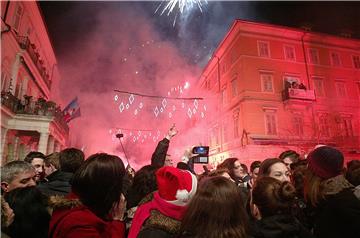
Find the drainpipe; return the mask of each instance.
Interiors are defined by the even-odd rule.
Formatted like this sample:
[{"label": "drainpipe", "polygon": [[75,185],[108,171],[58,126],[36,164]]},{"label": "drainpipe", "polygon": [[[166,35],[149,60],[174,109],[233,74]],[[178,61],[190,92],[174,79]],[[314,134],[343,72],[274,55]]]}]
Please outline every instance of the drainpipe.
[{"label": "drainpipe", "polygon": [[[307,60],[305,48],[304,42],[304,38],[307,33],[308,32],[303,32],[303,34],[301,38],[303,53],[304,57],[304,61],[305,65],[306,73],[308,83],[308,87],[309,91],[311,89],[310,84],[310,77],[309,73]],[[318,128],[316,128],[317,123],[316,125],[315,114],[313,104],[311,104],[311,109],[313,125],[313,135],[319,138],[319,136],[315,134],[317,130],[318,134],[319,133]],[[318,143],[319,145],[319,140]]]},{"label": "drainpipe", "polygon": [[304,58],[304,60],[306,72],[307,77],[308,89],[312,89],[310,87],[310,78],[308,68],[308,66],[306,54],[304,42],[304,38],[307,33],[308,32],[303,32],[303,34],[301,38],[303,52]]},{"label": "drainpipe", "polygon": [[[220,58],[218,56],[214,55],[213,57],[217,58],[217,72],[218,86],[218,90],[219,94],[221,93],[220,78]],[[223,150],[223,145],[222,130],[220,130],[221,135],[220,136],[220,152],[224,151]]]}]

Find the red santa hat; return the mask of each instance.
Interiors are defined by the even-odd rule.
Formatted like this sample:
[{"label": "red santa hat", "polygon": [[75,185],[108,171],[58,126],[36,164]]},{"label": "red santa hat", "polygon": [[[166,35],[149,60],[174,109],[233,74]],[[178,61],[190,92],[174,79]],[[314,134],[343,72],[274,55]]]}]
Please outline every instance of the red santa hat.
[{"label": "red santa hat", "polygon": [[178,169],[174,167],[166,166],[159,169],[156,173],[157,182],[158,186],[158,192],[161,198],[175,205],[183,206],[187,204],[191,198],[195,194],[197,187],[197,179],[195,175],[188,171]]}]

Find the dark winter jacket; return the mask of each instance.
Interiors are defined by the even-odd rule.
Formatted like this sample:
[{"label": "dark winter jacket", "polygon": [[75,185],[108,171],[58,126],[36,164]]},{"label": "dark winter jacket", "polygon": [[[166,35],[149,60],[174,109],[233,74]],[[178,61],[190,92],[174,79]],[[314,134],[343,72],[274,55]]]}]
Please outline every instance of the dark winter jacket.
[{"label": "dark winter jacket", "polygon": [[290,215],[284,215],[280,214],[264,218],[256,222],[253,228],[253,237],[258,238],[315,238],[297,219]]},{"label": "dark winter jacket", "polygon": [[354,194],[354,188],[347,188],[336,194],[327,196],[317,207],[315,211],[314,230],[314,235],[318,238],[337,238],[341,237],[352,238],[356,238],[360,237],[360,201]]},{"label": "dark winter jacket", "polygon": [[166,138],[165,138],[159,142],[153,154],[152,153],[151,164],[152,165],[159,168],[164,166],[166,156],[169,146],[170,141]]},{"label": "dark winter jacket", "polygon": [[65,196],[70,193],[71,189],[70,181],[73,175],[72,173],[60,171],[59,169],[48,176],[46,177],[47,181],[39,184],[37,187],[44,194],[50,196],[56,195]]}]

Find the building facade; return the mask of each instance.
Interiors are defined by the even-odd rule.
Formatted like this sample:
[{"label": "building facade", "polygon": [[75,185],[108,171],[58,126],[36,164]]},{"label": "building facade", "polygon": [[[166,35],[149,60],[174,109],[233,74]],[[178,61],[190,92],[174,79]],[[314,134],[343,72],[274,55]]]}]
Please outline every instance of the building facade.
[{"label": "building facade", "polygon": [[283,150],[292,149],[305,154],[317,144],[324,144],[334,146],[342,150],[345,154],[347,160],[360,157],[360,40],[312,32],[300,29],[236,20],[206,66],[199,81],[199,86],[215,94],[218,100],[216,114],[209,122],[211,126],[209,130],[210,158],[211,163],[216,164],[229,157],[239,157],[248,165],[253,161],[278,156]]},{"label": "building facade", "polygon": [[1,8],[1,146],[2,164],[14,160],[22,159],[30,151],[36,150],[46,154],[61,150],[65,146],[69,132],[69,128],[63,120],[60,108],[52,99],[52,85],[60,79],[55,55],[38,3],[34,1],[1,1]]}]

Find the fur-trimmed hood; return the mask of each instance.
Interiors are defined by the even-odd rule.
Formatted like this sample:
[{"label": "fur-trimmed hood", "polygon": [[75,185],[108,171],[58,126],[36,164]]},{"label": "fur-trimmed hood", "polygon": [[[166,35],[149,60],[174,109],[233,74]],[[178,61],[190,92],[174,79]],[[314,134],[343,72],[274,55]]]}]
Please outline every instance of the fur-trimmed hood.
[{"label": "fur-trimmed hood", "polygon": [[50,196],[49,199],[49,206],[52,210],[59,209],[71,209],[75,207],[79,207],[83,205],[81,201],[77,198],[75,196],[71,196],[67,197],[55,195],[56,196]]}]

